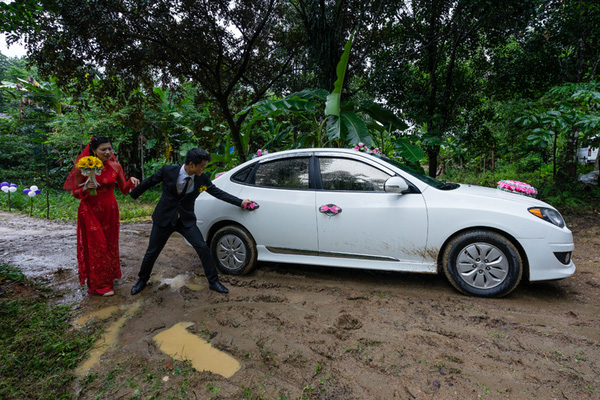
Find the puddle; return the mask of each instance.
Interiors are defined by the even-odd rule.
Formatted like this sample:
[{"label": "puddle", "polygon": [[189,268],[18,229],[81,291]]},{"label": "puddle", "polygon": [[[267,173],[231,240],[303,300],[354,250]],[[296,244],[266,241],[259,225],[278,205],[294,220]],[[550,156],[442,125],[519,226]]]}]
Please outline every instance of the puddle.
[{"label": "puddle", "polygon": [[191,322],[181,322],[153,337],[157,343],[161,351],[169,355],[175,359],[183,361],[189,360],[194,368],[199,371],[207,371],[224,376],[226,378],[232,377],[240,368],[240,363],[235,359],[229,355],[214,348],[207,342],[185,329],[195,324]]},{"label": "puddle", "polygon": [[[97,341],[89,354],[89,358],[80,365],[75,371],[76,376],[80,377],[84,377],[92,366],[96,364],[108,349],[116,343],[120,329],[127,319],[131,317],[132,314],[136,312],[141,305],[141,299],[127,307],[124,307],[126,310],[123,316],[122,316],[108,327],[103,335]],[[109,316],[119,308],[116,306],[111,306],[94,312],[87,316],[82,317],[76,321],[77,322],[86,318],[90,319],[105,314]]]},{"label": "puddle", "polygon": [[92,312],[77,319],[73,324],[76,327],[81,327],[89,321],[93,319],[103,319],[107,318],[119,309],[119,307],[115,305],[116,306],[111,306],[100,309],[96,311]]}]

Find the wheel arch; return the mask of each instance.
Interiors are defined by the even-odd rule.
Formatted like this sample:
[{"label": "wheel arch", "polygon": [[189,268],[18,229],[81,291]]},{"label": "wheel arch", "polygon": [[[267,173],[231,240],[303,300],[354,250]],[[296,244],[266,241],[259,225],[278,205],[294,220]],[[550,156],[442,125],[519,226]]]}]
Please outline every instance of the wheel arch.
[{"label": "wheel arch", "polygon": [[215,235],[218,230],[226,226],[235,226],[244,229],[251,237],[255,241],[253,234],[243,225],[235,221],[231,220],[221,220],[212,225],[207,233],[206,242],[210,249],[211,242]]},{"label": "wheel arch", "polygon": [[529,263],[526,252],[517,239],[505,231],[493,227],[485,226],[475,226],[471,227],[465,228],[455,232],[446,239],[440,249],[437,256],[437,274],[443,274],[443,256],[448,246],[449,242],[453,240],[457,236],[472,231],[490,231],[501,235],[508,239],[517,249],[523,263],[523,275],[522,279],[529,283]]}]

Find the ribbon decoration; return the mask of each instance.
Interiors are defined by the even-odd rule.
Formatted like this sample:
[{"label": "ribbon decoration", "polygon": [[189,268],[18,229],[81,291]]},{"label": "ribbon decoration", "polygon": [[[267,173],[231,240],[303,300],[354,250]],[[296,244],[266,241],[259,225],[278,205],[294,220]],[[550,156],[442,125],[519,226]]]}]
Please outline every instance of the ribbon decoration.
[{"label": "ribbon decoration", "polygon": [[329,216],[333,216],[338,214],[342,212],[342,209],[336,205],[332,204],[326,204],[328,205],[324,205],[320,206],[319,211]]},{"label": "ribbon decoration", "polygon": [[243,205],[243,208],[250,211],[255,210],[259,208],[259,204],[255,202],[250,202],[252,203],[247,203]]}]

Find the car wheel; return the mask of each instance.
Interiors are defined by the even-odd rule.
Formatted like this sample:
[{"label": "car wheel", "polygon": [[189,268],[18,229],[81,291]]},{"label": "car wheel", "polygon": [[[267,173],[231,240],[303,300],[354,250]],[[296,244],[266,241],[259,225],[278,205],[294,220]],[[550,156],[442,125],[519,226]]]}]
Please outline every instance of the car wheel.
[{"label": "car wheel", "polygon": [[452,239],[445,248],[442,261],[445,274],[452,285],[459,291],[466,294],[484,297],[500,297],[505,296],[515,289],[520,282],[523,272],[523,263],[519,252],[513,243],[505,237],[497,233],[489,231],[470,231],[461,234]]},{"label": "car wheel", "polygon": [[211,241],[211,252],[215,260],[217,268],[223,273],[233,275],[243,275],[249,273],[256,265],[257,253],[255,243],[248,231],[243,228],[235,226],[225,226],[217,231]]}]

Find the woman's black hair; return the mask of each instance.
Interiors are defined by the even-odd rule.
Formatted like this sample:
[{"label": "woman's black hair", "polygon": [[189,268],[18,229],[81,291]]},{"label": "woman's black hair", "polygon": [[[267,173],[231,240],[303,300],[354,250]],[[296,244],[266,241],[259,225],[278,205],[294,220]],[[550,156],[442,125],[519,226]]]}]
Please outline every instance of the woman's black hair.
[{"label": "woman's black hair", "polygon": [[111,143],[111,142],[108,138],[101,136],[96,136],[98,137],[94,137],[90,140],[89,147],[90,156],[94,156],[94,151],[102,144],[107,143]]}]

